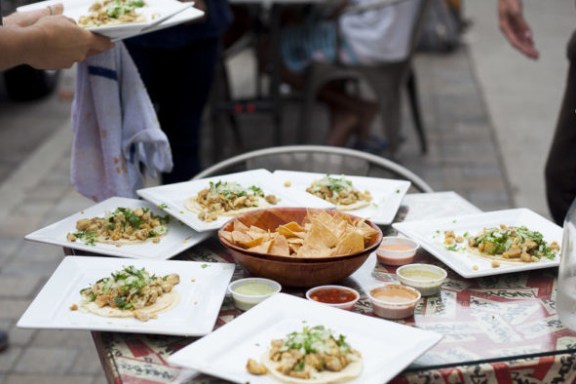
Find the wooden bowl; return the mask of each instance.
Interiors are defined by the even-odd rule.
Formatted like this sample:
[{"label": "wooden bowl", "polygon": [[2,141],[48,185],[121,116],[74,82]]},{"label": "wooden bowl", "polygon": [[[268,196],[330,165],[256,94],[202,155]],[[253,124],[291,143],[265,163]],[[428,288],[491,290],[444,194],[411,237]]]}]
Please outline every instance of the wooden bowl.
[{"label": "wooden bowl", "polygon": [[[218,233],[219,240],[229,251],[236,262],[242,266],[252,275],[276,280],[284,286],[291,287],[309,287],[334,283],[339,281],[349,276],[363,264],[371,253],[377,248],[382,239],[382,232],[376,225],[369,221],[366,222],[376,230],[376,235],[372,237],[370,241],[362,251],[352,254],[318,258],[310,257],[290,257],[266,254],[249,251],[238,245],[231,243],[221,236],[221,231],[230,231],[233,225],[233,219],[222,227]],[[302,223],[308,211],[315,212],[320,210],[295,207],[281,207],[248,212],[235,218],[239,220],[247,226],[254,225],[266,230],[273,230],[280,225],[293,221]],[[324,210],[329,213],[348,216],[356,218],[356,216],[332,210]]]}]

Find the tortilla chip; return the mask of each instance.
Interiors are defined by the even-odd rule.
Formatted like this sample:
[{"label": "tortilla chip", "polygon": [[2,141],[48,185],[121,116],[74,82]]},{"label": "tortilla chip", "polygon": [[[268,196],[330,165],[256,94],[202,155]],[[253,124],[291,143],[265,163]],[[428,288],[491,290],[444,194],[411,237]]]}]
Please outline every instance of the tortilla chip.
[{"label": "tortilla chip", "polygon": [[249,244],[255,240],[245,232],[233,230],[231,234],[234,243],[241,245],[245,247],[246,247],[246,244]]},{"label": "tortilla chip", "polygon": [[355,225],[356,229],[360,232],[365,239],[370,239],[377,234],[377,230],[372,227],[364,220],[359,220],[359,221],[355,223]]},{"label": "tortilla chip", "polygon": [[247,226],[238,220],[236,219],[234,219],[233,224],[233,231],[238,231],[245,232],[249,230],[248,226]]},{"label": "tortilla chip", "polygon": [[282,256],[290,256],[290,247],[288,242],[285,236],[281,235],[279,235],[275,237],[275,238],[272,242],[269,252],[270,254]]},{"label": "tortilla chip", "polygon": [[253,252],[262,253],[266,254],[269,253],[273,240],[269,240],[267,241],[262,243],[256,246],[248,248],[247,250]]},{"label": "tortilla chip", "polygon": [[289,223],[282,225],[278,226],[275,231],[276,232],[288,238],[292,237],[296,237],[303,238],[304,236],[304,228],[299,225],[298,223],[294,222],[289,222]]},{"label": "tortilla chip", "polygon": [[226,240],[232,243],[234,243],[233,236],[232,238],[232,233],[229,231],[221,231],[221,236]]},{"label": "tortilla chip", "polygon": [[296,254],[296,257],[318,258],[329,257],[332,255],[332,249],[326,246],[319,245],[316,247],[312,245],[308,244],[304,244],[303,246],[299,248]]},{"label": "tortilla chip", "polygon": [[334,227],[331,227],[331,230],[337,238],[340,238],[346,231],[349,226],[349,224],[347,221],[341,220],[343,221],[339,221]]},{"label": "tortilla chip", "polygon": [[309,243],[316,247],[315,244],[320,244],[327,247],[332,248],[338,243],[338,239],[331,229],[322,222],[316,219],[314,219],[304,243]]},{"label": "tortilla chip", "polygon": [[259,227],[252,225],[246,230],[249,234],[266,234],[267,232],[267,231]]},{"label": "tortilla chip", "polygon": [[346,255],[359,252],[364,250],[364,238],[362,234],[358,230],[353,229],[344,234],[341,238],[338,243],[333,250],[332,255]]}]

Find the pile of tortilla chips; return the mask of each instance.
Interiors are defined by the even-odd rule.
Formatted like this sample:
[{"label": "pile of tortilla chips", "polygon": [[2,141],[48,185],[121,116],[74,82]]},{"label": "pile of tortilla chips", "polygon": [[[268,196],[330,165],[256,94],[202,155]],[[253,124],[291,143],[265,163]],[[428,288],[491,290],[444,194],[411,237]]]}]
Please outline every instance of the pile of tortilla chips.
[{"label": "pile of tortilla chips", "polygon": [[330,214],[325,211],[314,213],[309,211],[302,225],[293,221],[279,226],[273,230],[267,230],[254,226],[247,226],[238,220],[234,220],[232,231],[220,231],[222,237],[232,243],[240,246],[249,251],[266,254],[282,256],[317,258],[346,255],[362,251],[371,240],[379,232],[362,219],[351,217],[341,213]]}]

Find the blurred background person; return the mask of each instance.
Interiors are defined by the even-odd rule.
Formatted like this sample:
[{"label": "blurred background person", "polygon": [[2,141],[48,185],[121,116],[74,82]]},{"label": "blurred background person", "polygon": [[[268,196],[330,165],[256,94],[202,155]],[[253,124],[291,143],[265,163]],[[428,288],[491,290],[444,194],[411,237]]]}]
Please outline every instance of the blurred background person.
[{"label": "blurred background person", "polygon": [[200,153],[200,142],[202,123],[202,116],[207,103],[214,78],[217,61],[220,53],[222,36],[233,20],[227,0],[200,0],[195,2],[194,6],[205,11],[205,15],[202,19],[125,40],[125,45],[138,69],[157,113],[161,128],[167,136],[170,143],[174,166],[172,172],[162,174],[161,183],[166,184],[188,180],[201,170]]},{"label": "blurred background person", "polygon": [[[302,12],[295,12],[285,15],[281,41],[281,49],[284,66],[283,79],[296,89],[300,90],[304,87],[306,67],[313,61],[326,62],[339,62],[346,65],[376,65],[380,62],[404,59],[409,51],[410,32],[420,5],[421,0],[402,0],[394,2],[373,0],[340,0],[336,2],[330,2],[315,9],[311,16],[302,17]],[[370,136],[372,123],[378,112],[377,103],[347,92],[345,81],[335,81],[327,84],[319,91],[318,98],[329,107],[330,126],[326,140],[327,145],[346,146],[353,139],[353,146],[358,149],[379,152],[385,149],[386,143]]]},{"label": "blurred background person", "polygon": [[[21,64],[26,64],[39,69],[58,69],[69,68],[75,63],[83,60],[89,56],[111,48],[114,44],[107,38],[96,35],[77,26],[74,21],[62,15],[63,7],[60,3],[43,9],[26,12],[16,12],[4,18],[0,15],[1,24],[0,31],[0,70],[8,69]],[[8,334],[4,331],[0,331],[0,352],[6,350],[9,344]]]},{"label": "blurred background person", "polygon": [[[569,208],[576,196],[576,135],[576,31],[570,39],[567,45],[567,56],[569,63],[564,93],[559,112],[552,142],[545,165],[545,181],[547,202],[552,218],[557,224],[562,225]],[[524,16],[522,0],[498,0],[498,13],[500,30],[513,47],[530,59],[538,60],[540,54],[535,44],[532,29]]]}]

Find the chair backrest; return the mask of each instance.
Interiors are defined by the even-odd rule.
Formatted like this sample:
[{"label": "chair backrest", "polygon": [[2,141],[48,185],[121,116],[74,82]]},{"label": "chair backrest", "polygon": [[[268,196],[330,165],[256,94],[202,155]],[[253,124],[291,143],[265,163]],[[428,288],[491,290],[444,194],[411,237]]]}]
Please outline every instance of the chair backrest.
[{"label": "chair backrest", "polygon": [[[426,14],[430,5],[431,0],[421,0],[420,5],[415,18],[409,41],[408,58],[409,61],[416,50],[421,32],[424,26],[426,18]],[[351,4],[342,12],[347,13],[359,13],[371,10],[385,7],[400,3],[407,0],[375,0],[365,4]]]},{"label": "chair backrest", "polygon": [[417,175],[405,167],[391,160],[367,153],[351,149],[331,146],[303,145],[273,147],[252,151],[224,160],[209,167],[196,175],[193,179],[198,179],[246,170],[264,168],[272,171],[281,169],[334,174],[342,174],[360,176],[367,176],[402,179],[410,181],[414,189],[420,192],[434,192],[429,184]]}]

